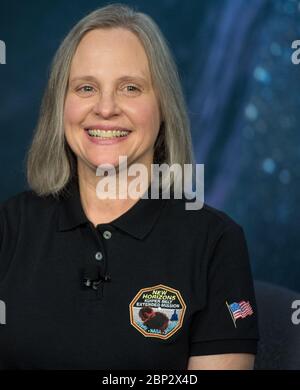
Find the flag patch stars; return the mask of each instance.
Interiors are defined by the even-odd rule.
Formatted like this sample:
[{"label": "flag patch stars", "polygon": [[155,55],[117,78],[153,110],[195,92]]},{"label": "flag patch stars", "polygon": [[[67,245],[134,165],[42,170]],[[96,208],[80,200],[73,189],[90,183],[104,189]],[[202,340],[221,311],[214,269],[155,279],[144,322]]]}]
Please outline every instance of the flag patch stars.
[{"label": "flag patch stars", "polygon": [[250,301],[241,301],[239,302],[234,302],[230,304],[226,303],[227,306],[232,318],[235,328],[237,319],[242,319],[253,314],[253,310],[249,302]]}]

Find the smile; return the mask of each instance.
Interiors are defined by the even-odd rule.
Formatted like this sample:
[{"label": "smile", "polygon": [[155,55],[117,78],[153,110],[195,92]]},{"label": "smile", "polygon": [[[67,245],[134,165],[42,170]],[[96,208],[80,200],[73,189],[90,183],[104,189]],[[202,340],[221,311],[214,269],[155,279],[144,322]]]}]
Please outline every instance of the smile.
[{"label": "smile", "polygon": [[115,138],[126,137],[130,132],[131,131],[123,130],[110,130],[92,129],[87,129],[87,134],[88,132],[89,136],[99,138],[106,139]]}]

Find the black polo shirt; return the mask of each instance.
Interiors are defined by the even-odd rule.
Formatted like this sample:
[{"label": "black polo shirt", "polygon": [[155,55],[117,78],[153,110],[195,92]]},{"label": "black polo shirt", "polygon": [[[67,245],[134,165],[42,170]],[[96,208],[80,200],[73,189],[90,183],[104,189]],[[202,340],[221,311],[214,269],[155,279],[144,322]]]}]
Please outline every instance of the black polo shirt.
[{"label": "black polo shirt", "polygon": [[0,298],[6,305],[6,321],[0,325],[0,369],[186,369],[189,356],[230,353],[255,353],[258,335],[255,300],[246,244],[242,228],[224,213],[206,205],[200,210],[185,210],[186,199],[141,199],[123,215],[111,222],[94,227],[84,214],[77,185],[71,184],[68,194],[56,199],[51,196],[41,198],[30,191],[24,192],[3,203],[0,210]]}]

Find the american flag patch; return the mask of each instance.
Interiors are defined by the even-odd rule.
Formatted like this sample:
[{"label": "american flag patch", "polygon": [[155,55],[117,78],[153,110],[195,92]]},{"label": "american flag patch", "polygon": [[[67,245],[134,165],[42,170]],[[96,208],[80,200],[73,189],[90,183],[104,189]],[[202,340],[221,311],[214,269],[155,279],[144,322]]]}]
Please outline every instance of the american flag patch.
[{"label": "american flag patch", "polygon": [[234,324],[236,328],[236,320],[240,318],[244,318],[253,314],[253,311],[249,301],[241,301],[239,302],[234,302],[230,304],[226,303],[234,323]]}]

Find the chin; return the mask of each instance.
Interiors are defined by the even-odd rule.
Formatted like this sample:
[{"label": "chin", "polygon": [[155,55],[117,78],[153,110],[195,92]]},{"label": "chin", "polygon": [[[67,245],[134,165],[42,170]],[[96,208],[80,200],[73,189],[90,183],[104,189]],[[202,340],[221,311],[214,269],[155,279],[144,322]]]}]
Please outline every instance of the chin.
[{"label": "chin", "polygon": [[117,159],[109,159],[105,160],[101,159],[102,160],[94,160],[92,163],[92,164],[96,170],[99,166],[102,166],[104,168],[107,166],[109,168],[113,167],[112,166],[116,169],[118,168],[119,164],[119,160]]}]

